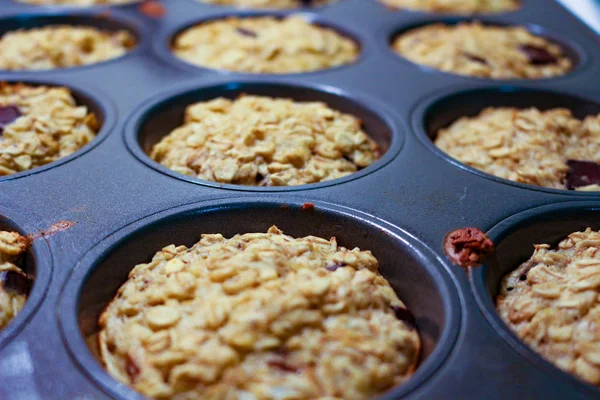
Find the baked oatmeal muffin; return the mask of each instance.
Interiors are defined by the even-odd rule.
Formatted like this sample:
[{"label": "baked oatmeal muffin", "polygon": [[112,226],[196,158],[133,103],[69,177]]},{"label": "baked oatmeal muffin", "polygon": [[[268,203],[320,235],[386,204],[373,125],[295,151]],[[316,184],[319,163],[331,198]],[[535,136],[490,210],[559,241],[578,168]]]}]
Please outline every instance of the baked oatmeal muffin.
[{"label": "baked oatmeal muffin", "polygon": [[469,22],[450,25],[439,23],[428,25],[410,30],[398,36],[392,44],[395,52],[413,62],[446,72],[477,77],[497,79],[535,79],[553,77],[566,74],[572,69],[573,63],[563,52],[560,46],[544,38],[533,34],[523,27],[497,26],[484,25],[478,22]]},{"label": "baked oatmeal muffin", "polygon": [[0,331],[23,309],[29,290],[29,281],[26,275],[15,264],[21,255],[25,252],[29,245],[28,239],[15,232],[0,231]]},{"label": "baked oatmeal muffin", "polygon": [[378,272],[378,262],[370,251],[350,250],[337,245],[335,238],[328,240],[312,236],[296,239],[284,234],[274,226],[266,233],[248,233],[227,239],[219,234],[202,235],[201,240],[191,247],[170,245],[157,253],[150,263],[137,265],[100,318],[99,344],[102,359],[110,374],[148,397],[158,399],[315,399],[320,398],[354,400],[367,399],[407,380],[416,368],[421,345],[412,314],[398,298],[390,285]]},{"label": "baked oatmeal muffin", "polygon": [[600,162],[600,115],[589,116],[582,120],[575,118],[568,109],[558,108],[542,111],[535,108],[524,109],[510,108],[487,108],[475,117],[463,117],[438,132],[435,145],[450,156],[469,166],[498,177],[522,183],[558,189],[600,190],[600,170],[596,173],[581,172],[578,167],[582,164],[591,169]]},{"label": "baked oatmeal muffin", "polygon": [[46,5],[69,6],[73,6],[82,7],[102,5],[122,5],[140,2],[144,0],[13,0],[18,2],[25,3],[33,5]]},{"label": "baked oatmeal muffin", "polygon": [[596,386],[600,386],[600,304],[600,233],[589,228],[585,231],[572,233],[553,250],[548,244],[535,245],[535,250],[532,257],[503,279],[497,301],[497,308],[500,315],[509,326],[522,340],[543,357],[558,367]]},{"label": "baked oatmeal muffin", "polygon": [[265,9],[271,8],[272,9],[288,9],[304,7],[318,7],[338,0],[196,0],[201,2],[223,6],[232,6],[242,8]]},{"label": "baked oatmeal muffin", "polygon": [[520,5],[520,0],[379,0],[384,4],[393,8],[442,13],[455,14],[472,14],[497,13],[511,11],[518,9]]},{"label": "baked oatmeal muffin", "polygon": [[84,106],[78,106],[69,89],[64,87],[34,86],[19,83],[15,84],[0,82],[0,176],[12,174],[41,166],[67,156],[83,147],[94,138],[98,129],[98,123],[94,114]]},{"label": "baked oatmeal muffin", "polygon": [[192,104],[186,109],[184,125],[175,129],[154,146],[151,152],[151,158],[174,171],[186,175],[217,182],[256,186],[282,186],[308,184],[339,178],[353,173],[373,163],[379,156],[377,145],[361,128],[361,123],[357,118],[332,109],[322,102],[298,102],[288,99],[244,95],[235,100],[223,98]]},{"label": "baked oatmeal muffin", "polygon": [[343,36],[331,29],[314,25],[299,16],[293,16],[281,19],[272,17],[255,17],[239,18],[235,17],[201,23],[186,30],[175,38],[172,50],[175,55],[187,62],[202,67],[252,73],[273,73],[278,74],[306,72],[331,68],[352,63],[358,58],[359,50],[357,45],[353,40]]},{"label": "baked oatmeal muffin", "polygon": [[82,26],[54,25],[39,28],[23,29],[6,33],[0,39],[0,70],[46,70],[82,66],[102,62],[122,56],[135,46],[135,38],[128,32],[123,30],[114,32],[102,31],[94,27]]}]

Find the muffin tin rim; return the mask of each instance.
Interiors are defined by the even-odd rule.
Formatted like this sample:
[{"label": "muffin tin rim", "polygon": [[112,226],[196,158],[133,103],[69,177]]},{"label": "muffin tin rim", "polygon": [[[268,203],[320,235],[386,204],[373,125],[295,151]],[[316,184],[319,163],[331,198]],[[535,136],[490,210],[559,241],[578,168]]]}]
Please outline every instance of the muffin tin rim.
[{"label": "muffin tin rim", "polygon": [[[276,9],[256,10],[229,8],[222,7],[222,11],[212,14],[189,17],[184,21],[179,22],[173,27],[162,29],[158,32],[153,43],[154,52],[164,61],[176,67],[192,73],[211,73],[234,79],[241,77],[269,77],[273,78],[280,77],[308,77],[323,73],[329,73],[351,68],[365,63],[368,59],[372,50],[369,46],[365,45],[366,40],[354,28],[343,27],[326,16],[315,12],[312,8],[306,9],[278,10]],[[315,26],[330,29],[343,37],[353,41],[358,46],[358,57],[350,63],[329,68],[300,72],[278,73],[263,73],[243,71],[237,71],[198,65],[184,60],[174,54],[171,49],[173,41],[186,30],[195,26],[209,22],[225,20],[229,18],[238,18],[242,19],[249,18],[272,17],[280,20],[294,16],[302,17],[308,23]]]},{"label": "muffin tin rim", "polygon": [[[407,127],[400,117],[393,118],[394,113],[384,104],[364,93],[358,93],[327,84],[299,82],[291,80],[278,79],[263,80],[248,78],[241,78],[236,80],[222,80],[192,84],[189,82],[184,85],[179,84],[170,88],[151,98],[137,107],[125,121],[124,138],[128,149],[133,156],[147,167],[173,178],[192,184],[232,191],[253,192],[289,192],[316,189],[343,184],[369,175],[388,165],[396,158],[403,148],[406,138]],[[263,187],[222,183],[205,180],[175,172],[153,160],[146,153],[139,144],[138,137],[142,122],[157,108],[174,98],[183,96],[189,93],[198,92],[215,88],[225,88],[229,85],[240,85],[278,86],[296,89],[307,89],[317,92],[326,93],[352,103],[376,116],[391,130],[390,145],[386,152],[372,164],[356,172],[340,178],[315,183],[299,185]],[[371,105],[376,104],[378,111]]]},{"label": "muffin tin rim", "polygon": [[21,178],[46,171],[60,166],[84,155],[105,140],[111,133],[117,121],[117,113],[115,105],[111,98],[98,89],[89,85],[81,85],[77,83],[69,82],[65,78],[51,80],[46,78],[40,79],[23,76],[22,79],[17,76],[12,76],[6,79],[0,74],[2,82],[7,82],[12,84],[19,83],[36,86],[65,87],[76,97],[83,96],[100,109],[104,115],[101,127],[92,140],[81,148],[69,155],[47,164],[27,170],[4,176],[0,176],[0,183]]},{"label": "muffin tin rim", "polygon": [[[478,16],[444,15],[434,14],[434,16],[424,16],[407,21],[396,23],[391,27],[380,31],[377,42],[383,52],[390,58],[405,65],[409,65],[427,74],[438,75],[442,77],[450,77],[459,79],[469,83],[482,83],[510,85],[533,83],[550,83],[559,82],[576,77],[586,72],[590,63],[590,56],[578,43],[565,35],[547,27],[540,23],[521,23],[517,21],[507,22],[503,16],[489,15]],[[450,71],[446,71],[410,60],[402,55],[395,52],[393,45],[394,40],[400,35],[414,29],[437,24],[441,24],[449,26],[454,26],[460,23],[471,23],[478,22],[485,26],[512,27],[522,27],[532,34],[543,38],[560,47],[564,54],[570,59],[573,64],[572,68],[564,74],[555,76],[536,78],[502,78],[502,79],[461,74]]]},{"label": "muffin tin rim", "polygon": [[[570,373],[562,370],[551,362],[545,359],[528,345],[519,338],[502,319],[496,310],[493,299],[488,294],[485,282],[485,273],[489,267],[484,263],[481,267],[469,267],[469,285],[478,306],[486,321],[494,330],[513,350],[543,373],[561,382],[565,382],[579,389],[592,396],[600,395],[600,389]],[[498,222],[485,233],[496,244],[506,238],[522,223],[529,221],[535,222],[538,217],[556,215],[561,212],[577,210],[600,213],[600,203],[589,201],[563,201],[530,208],[512,215]],[[531,251],[533,255],[533,242]]]},{"label": "muffin tin rim", "polygon": [[[0,332],[0,351],[10,342],[14,339],[38,310],[41,306],[42,302],[49,288],[53,273],[53,262],[51,250],[46,238],[42,236],[33,240],[33,242],[30,246],[36,258],[36,276],[27,299],[23,308]],[[8,221],[8,225],[12,225],[19,233],[27,235],[32,234],[39,234],[40,230],[34,225],[33,220],[34,216],[25,213],[9,204],[0,204],[0,220]]]},{"label": "muffin tin rim", "polygon": [[[441,90],[433,92],[416,102],[416,105],[410,113],[411,126],[419,140],[428,150],[452,166],[459,169],[480,177],[490,180],[497,183],[531,191],[548,193],[558,195],[581,197],[582,199],[600,196],[600,191],[580,191],[564,189],[557,189],[521,183],[507,179],[501,178],[469,166],[454,158],[444,152],[436,146],[429,136],[425,128],[424,120],[426,115],[431,107],[449,97],[465,94],[470,92],[487,91],[512,91],[516,93],[520,91],[539,92],[550,92],[569,97],[579,98],[588,102],[598,104],[600,107],[600,102],[595,101],[585,96],[570,93],[566,91],[541,87],[535,87],[506,85],[484,86],[463,85],[459,86],[449,86]],[[481,111],[488,106],[483,105]],[[570,108],[566,104],[564,108]]]},{"label": "muffin tin rim", "polygon": [[352,208],[325,201],[286,196],[280,197],[264,197],[252,195],[243,197],[225,197],[173,206],[150,214],[118,228],[101,239],[89,250],[81,256],[69,273],[62,286],[57,305],[57,315],[61,337],[69,355],[79,370],[83,373],[96,385],[118,399],[130,399],[142,400],[146,398],[112,377],[92,355],[80,330],[78,319],[78,309],[81,292],[89,277],[98,266],[99,262],[118,247],[152,224],[190,212],[217,212],[222,209],[243,205],[280,207],[284,206],[301,208],[308,200],[318,209],[334,215],[344,216],[354,221],[358,226],[366,224],[379,228],[385,234],[405,244],[416,255],[424,260],[422,267],[431,278],[444,301],[443,305],[446,319],[435,348],[426,361],[420,363],[414,374],[404,383],[391,389],[377,397],[378,400],[391,400],[406,396],[424,386],[448,360],[456,343],[462,323],[461,293],[457,288],[456,281],[439,255],[413,234],[393,224],[375,216]]}]

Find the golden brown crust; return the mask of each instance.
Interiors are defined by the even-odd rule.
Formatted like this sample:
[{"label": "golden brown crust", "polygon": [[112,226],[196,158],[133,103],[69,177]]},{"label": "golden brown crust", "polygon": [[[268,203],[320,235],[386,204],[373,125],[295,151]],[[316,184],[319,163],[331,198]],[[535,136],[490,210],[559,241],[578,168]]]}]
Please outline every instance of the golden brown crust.
[{"label": "golden brown crust", "polygon": [[191,248],[171,245],[156,254],[151,263],[136,266],[111,303],[101,315],[99,340],[102,359],[111,375],[151,398],[164,399],[288,398],[301,399],[331,398],[352,400],[367,399],[405,381],[416,368],[421,341],[413,325],[414,319],[388,283],[377,271],[377,261],[369,251],[349,250],[338,246],[334,238],[329,241],[311,236],[295,239],[272,227],[269,232],[237,235],[229,240],[218,234],[205,235]]},{"label": "golden brown crust", "polygon": [[[446,128],[439,131],[435,143],[440,149],[452,157],[472,167],[496,176],[517,182],[558,189],[565,189],[565,179],[568,171],[567,160],[584,160],[600,162],[600,115],[586,117],[583,121],[574,117],[569,110],[560,108],[543,111],[533,108],[528,109],[506,108],[487,108],[476,117],[464,117],[456,121]],[[598,190],[597,185],[577,188],[577,190]]]},{"label": "golden brown crust", "polygon": [[174,55],[194,65],[211,68],[253,73],[270,73],[281,74],[307,72],[331,68],[352,63],[358,58],[359,50],[355,42],[331,29],[314,25],[299,16],[293,16],[281,19],[270,17],[257,17],[239,18],[235,17],[207,22],[191,27],[176,37],[172,50]]},{"label": "golden brown crust", "polygon": [[563,52],[561,47],[542,37],[533,34],[523,27],[497,26],[484,25],[478,22],[467,22],[454,25],[432,24],[410,30],[398,36],[392,44],[395,52],[411,61],[443,71],[457,74],[496,79],[535,79],[553,77],[566,74],[572,69],[573,63]]},{"label": "golden brown crust", "polygon": [[393,8],[414,10],[441,13],[468,14],[499,13],[517,10],[520,6],[520,0],[379,0],[384,4]]},{"label": "golden brown crust", "polygon": [[535,245],[535,251],[530,259],[503,279],[497,299],[497,308],[500,315],[513,331],[534,350],[558,367],[600,387],[600,233],[589,228],[585,231],[572,233],[553,250],[546,244]]},{"label": "golden brown crust", "polygon": [[0,176],[13,174],[19,172],[29,170],[63,158],[80,149],[93,139],[98,129],[98,123],[94,114],[88,111],[86,106],[78,106],[69,89],[64,87],[33,86],[17,83],[0,82],[0,108],[18,109],[20,116],[3,127],[3,131],[0,137]]},{"label": "golden brown crust", "polygon": [[196,0],[205,3],[223,6],[232,6],[240,8],[259,9],[290,9],[310,6],[311,7],[316,7],[325,5],[336,1],[338,0],[314,0],[310,1],[302,0]]},{"label": "golden brown crust", "polygon": [[41,5],[72,6],[86,7],[100,5],[122,5],[140,2],[144,0],[14,0],[16,1],[33,5]]},{"label": "golden brown crust", "polygon": [[89,65],[117,58],[123,55],[133,48],[135,44],[135,38],[128,32],[123,30],[114,32],[102,31],[97,28],[86,26],[53,25],[39,28],[17,30],[6,33],[0,39],[0,70],[47,70],[82,66]]},{"label": "golden brown crust", "polygon": [[319,102],[296,102],[284,99],[245,95],[235,100],[220,98],[190,105],[186,110],[185,124],[173,131],[153,147],[151,154],[152,159],[179,173],[217,182],[257,186],[282,186],[314,183],[343,177],[371,164],[379,157],[377,146],[361,128],[361,123],[356,117],[333,110]]},{"label": "golden brown crust", "polygon": [[27,297],[27,277],[15,264],[29,246],[29,240],[25,237],[16,232],[0,231],[0,331],[20,312],[24,305]]}]

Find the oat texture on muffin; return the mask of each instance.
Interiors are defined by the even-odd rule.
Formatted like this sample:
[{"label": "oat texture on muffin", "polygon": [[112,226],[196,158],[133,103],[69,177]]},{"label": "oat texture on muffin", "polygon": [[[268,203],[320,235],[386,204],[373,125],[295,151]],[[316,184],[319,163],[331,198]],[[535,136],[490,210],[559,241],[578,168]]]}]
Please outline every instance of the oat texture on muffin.
[{"label": "oat texture on muffin", "polygon": [[600,233],[589,228],[583,232],[572,233],[554,249],[548,244],[537,244],[531,258],[503,279],[497,301],[497,308],[501,317],[522,340],[543,357],[565,371],[569,372],[594,385],[600,386],[600,301]]},{"label": "oat texture on muffin", "polygon": [[206,3],[224,6],[230,6],[242,8],[266,9],[270,8],[275,9],[288,9],[304,7],[315,7],[322,6],[338,0],[197,0]]},{"label": "oat texture on muffin", "polygon": [[278,74],[306,72],[331,68],[352,63],[357,59],[359,52],[357,44],[351,39],[344,36],[329,28],[313,25],[300,16],[293,16],[285,18],[265,17],[230,18],[202,23],[187,29],[176,37],[172,47],[174,55],[189,63],[202,67],[252,73],[273,73]]},{"label": "oat texture on muffin", "polygon": [[600,190],[600,169],[596,175],[590,174],[578,185],[566,185],[578,176],[570,175],[570,164],[578,161],[597,165],[600,161],[600,115],[589,116],[582,120],[574,117],[568,109],[558,108],[543,111],[535,108],[524,109],[502,108],[487,108],[475,117],[463,117],[438,132],[435,145],[452,157],[469,166],[498,177],[522,183],[557,189],[574,189],[586,191]]},{"label": "oat texture on muffin", "polygon": [[99,344],[103,361],[110,374],[147,396],[158,399],[315,399],[320,398],[354,400],[367,399],[407,380],[416,368],[421,345],[412,314],[398,298],[387,280],[378,273],[378,262],[370,251],[350,250],[337,245],[335,238],[328,240],[312,236],[294,239],[272,226],[267,233],[249,233],[226,238],[219,234],[206,234],[192,247],[170,245],[157,253],[150,263],[137,265],[100,318]]},{"label": "oat texture on muffin", "polygon": [[536,79],[553,77],[566,74],[572,69],[573,63],[564,53],[560,46],[543,37],[532,34],[525,27],[495,26],[484,25],[478,22],[467,22],[454,25],[438,23],[412,29],[398,36],[392,44],[395,52],[413,62],[447,72],[463,75],[495,79]]},{"label": "oat texture on muffin", "polygon": [[29,280],[23,271],[16,265],[19,259],[29,246],[29,240],[25,237],[16,232],[4,231],[0,230],[0,331],[23,309],[29,290]]},{"label": "oat texture on muffin", "polygon": [[135,38],[128,32],[123,30],[112,32],[100,30],[94,27],[59,25],[53,25],[39,28],[17,30],[6,33],[0,39],[0,70],[44,70],[83,66],[110,60],[126,54],[135,44]]},{"label": "oat texture on muffin", "polygon": [[67,156],[83,147],[94,138],[98,129],[98,123],[94,114],[88,110],[86,106],[78,106],[69,89],[64,87],[34,86],[1,82],[0,87],[0,176],[13,174],[39,167]]},{"label": "oat texture on muffin", "polygon": [[24,3],[35,5],[43,5],[72,6],[83,7],[101,5],[122,5],[140,2],[143,0],[14,0],[19,2]]},{"label": "oat texture on muffin", "polygon": [[256,186],[284,186],[314,183],[344,177],[372,164],[379,156],[377,145],[361,128],[361,122],[355,117],[332,109],[322,102],[296,102],[289,99],[244,95],[235,100],[221,98],[189,105],[186,111],[184,124],[174,130],[152,148],[151,158],[174,171],[190,176],[217,182]]},{"label": "oat texture on muffin", "polygon": [[442,13],[467,14],[497,13],[515,10],[519,8],[520,4],[520,0],[379,0],[384,4],[393,8]]}]

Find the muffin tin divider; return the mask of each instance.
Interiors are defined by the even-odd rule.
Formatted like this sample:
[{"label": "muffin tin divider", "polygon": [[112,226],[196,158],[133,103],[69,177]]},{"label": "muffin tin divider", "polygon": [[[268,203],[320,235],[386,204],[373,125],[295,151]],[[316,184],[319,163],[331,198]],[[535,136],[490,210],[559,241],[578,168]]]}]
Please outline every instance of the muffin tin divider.
[{"label": "muffin tin divider", "polygon": [[[58,299],[69,286],[69,296],[78,294],[69,278],[72,273],[86,275],[92,271],[73,268],[92,253],[102,254],[115,235],[156,214],[199,202],[216,206],[228,201],[255,203],[288,202],[299,206],[304,202],[357,210],[377,223],[416,238],[431,256],[442,274],[447,275],[457,313],[457,335],[444,358],[431,374],[402,397],[413,399],[462,398],[589,398],[599,392],[575,380],[556,379],[510,346],[481,313],[465,271],[451,265],[442,252],[442,239],[449,230],[470,225],[486,231],[511,215],[542,205],[581,201],[600,202],[600,197],[566,192],[551,192],[531,187],[518,187],[474,174],[435,154],[418,131],[424,114],[439,96],[482,88],[522,88],[543,90],[585,97],[600,103],[600,83],[595,75],[600,66],[599,39],[591,30],[552,0],[524,0],[520,11],[473,18],[503,24],[525,24],[542,27],[550,36],[573,46],[584,62],[574,73],[562,77],[532,81],[496,81],[458,76],[421,68],[393,54],[389,45],[394,33],[416,24],[469,18],[408,11],[391,11],[374,0],[342,0],[329,6],[302,11],[309,19],[346,30],[360,42],[363,52],[358,63],[331,70],[281,76],[232,73],[179,65],[166,50],[166,40],[186,23],[229,15],[268,14],[285,15],[297,12],[241,11],[233,8],[204,5],[191,0],[162,0],[167,12],[163,18],[153,18],[140,14],[137,4],[119,7],[95,7],[90,10],[27,6],[6,0],[0,4],[0,18],[17,14],[97,14],[132,21],[141,39],[138,49],[120,59],[88,67],[44,72],[0,72],[0,80],[42,81],[79,88],[108,110],[108,130],[97,143],[69,160],[15,179],[0,178],[0,215],[18,222],[22,214],[33,214],[32,229],[42,230],[61,220],[76,222],[73,227],[48,238],[44,260],[52,264],[47,291],[37,311],[21,322],[14,321],[18,331],[0,345],[0,397],[18,393],[23,383],[41,399],[52,398],[88,400],[137,398],[127,389],[107,390],[99,371],[81,366],[71,347],[76,334],[63,317],[65,312]],[[306,86],[342,95],[375,111],[395,132],[401,142],[383,165],[356,179],[298,188],[291,191],[241,190],[188,182],[157,171],[135,157],[128,146],[128,131],[147,102],[176,91],[242,83]],[[32,366],[10,374],[10,361],[25,360]],[[380,399],[399,399],[394,390]]]}]

